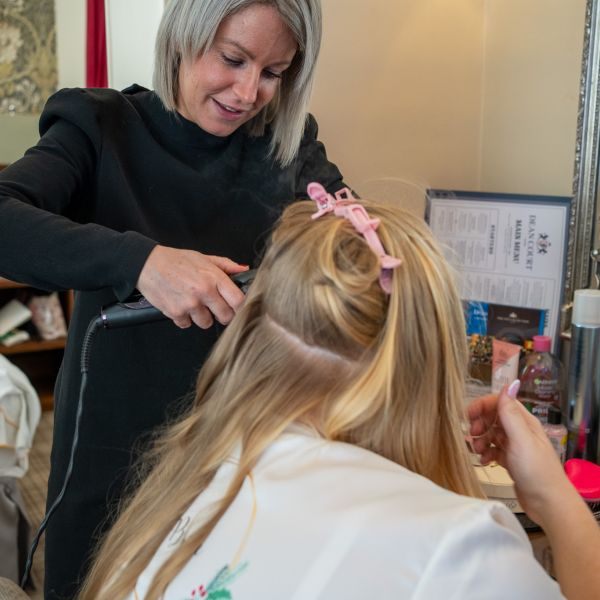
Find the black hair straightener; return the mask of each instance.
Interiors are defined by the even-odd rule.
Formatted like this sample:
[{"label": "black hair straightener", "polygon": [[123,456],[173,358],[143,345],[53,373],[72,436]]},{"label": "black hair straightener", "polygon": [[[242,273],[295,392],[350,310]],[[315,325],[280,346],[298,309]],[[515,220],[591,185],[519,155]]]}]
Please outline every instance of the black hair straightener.
[{"label": "black hair straightener", "polygon": [[[139,295],[122,302],[115,303],[102,308],[100,312],[99,324],[106,329],[111,329],[125,327],[169,319],[162,312],[155,307],[144,297]],[[232,281],[246,294],[256,274],[256,269],[239,273],[231,276]]]}]

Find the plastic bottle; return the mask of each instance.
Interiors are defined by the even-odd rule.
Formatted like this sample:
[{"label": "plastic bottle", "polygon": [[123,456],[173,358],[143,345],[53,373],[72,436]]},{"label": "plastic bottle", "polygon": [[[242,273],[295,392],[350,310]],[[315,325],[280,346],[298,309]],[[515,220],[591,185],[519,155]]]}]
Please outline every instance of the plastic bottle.
[{"label": "plastic bottle", "polygon": [[569,435],[567,455],[569,459],[579,458],[600,464],[600,290],[575,290],[574,297],[571,331],[570,356],[568,379],[568,425]]},{"label": "plastic bottle", "polygon": [[555,407],[551,407],[548,412],[548,423],[543,425],[545,431],[562,464],[565,462],[566,455],[568,434],[567,429],[562,423],[562,418],[561,411]]},{"label": "plastic bottle", "polygon": [[519,398],[527,408],[531,412],[543,423],[548,423],[548,412],[551,407],[561,409],[562,373],[562,365],[558,358],[551,354],[551,338],[547,336],[533,336],[533,351],[524,357],[519,376],[521,383]]}]

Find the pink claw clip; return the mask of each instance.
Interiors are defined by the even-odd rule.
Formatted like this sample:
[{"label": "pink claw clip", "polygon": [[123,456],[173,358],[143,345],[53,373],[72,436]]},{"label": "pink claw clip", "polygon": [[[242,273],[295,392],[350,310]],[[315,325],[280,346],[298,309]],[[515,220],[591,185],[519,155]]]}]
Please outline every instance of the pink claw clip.
[{"label": "pink claw clip", "polygon": [[325,189],[321,184],[314,182],[308,184],[307,189],[308,196],[313,200],[314,200],[317,206],[317,212],[313,214],[311,218],[315,219],[329,212],[333,211],[335,200],[332,195],[327,193]]},{"label": "pink claw clip", "polygon": [[318,210],[312,215],[312,219],[318,218],[325,214],[332,212],[337,216],[347,219],[365,239],[367,243],[380,259],[382,271],[379,279],[381,287],[387,294],[391,294],[391,280],[392,270],[401,264],[402,260],[386,254],[376,230],[380,223],[379,219],[370,218],[365,208],[356,202],[356,199],[348,188],[343,188],[334,195],[329,194],[321,184],[314,182],[308,185],[307,190],[308,196],[316,202]]}]

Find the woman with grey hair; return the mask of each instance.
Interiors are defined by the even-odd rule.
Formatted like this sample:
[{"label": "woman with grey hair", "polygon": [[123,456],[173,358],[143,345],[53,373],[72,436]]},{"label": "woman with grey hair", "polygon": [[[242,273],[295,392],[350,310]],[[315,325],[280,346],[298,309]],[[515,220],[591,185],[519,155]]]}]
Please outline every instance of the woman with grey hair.
[{"label": "woman with grey hair", "polygon": [[317,141],[317,124],[307,111],[321,35],[320,0],[172,0],[166,7],[157,38],[154,92],[135,85],[121,92],[107,89],[71,89],[58,91],[48,102],[40,120],[41,141],[0,175],[0,275],[44,290],[76,289],[75,305],[55,396],[55,426],[48,500],[50,506],[61,493],[69,463],[81,379],[79,356],[87,324],[98,316],[102,306],[126,299],[137,290],[167,317],[164,321],[97,333],[91,353],[83,413],[70,483],[47,528],[45,598],[73,597],[86,569],[90,550],[104,527],[109,506],[118,501],[141,435],[166,422],[168,405],[185,398],[218,333],[212,322],[228,323],[243,302],[243,294],[229,277],[256,263],[270,229],[284,207],[305,194],[307,182],[319,179],[331,193],[344,186],[339,170],[327,160],[323,145]]}]

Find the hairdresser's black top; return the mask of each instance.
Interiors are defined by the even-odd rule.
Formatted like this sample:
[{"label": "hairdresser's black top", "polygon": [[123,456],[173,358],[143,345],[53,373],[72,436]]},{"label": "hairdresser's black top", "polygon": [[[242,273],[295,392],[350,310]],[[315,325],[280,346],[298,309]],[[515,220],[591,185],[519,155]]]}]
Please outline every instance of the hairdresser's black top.
[{"label": "hairdresser's black top", "polygon": [[[214,137],[178,115],[166,112],[156,94],[135,85],[121,93],[111,90],[61,90],[49,100],[40,121],[41,142],[0,174],[0,275],[46,290],[78,289],[62,370],[57,381],[55,403],[55,432],[50,495],[55,495],[62,483],[72,436],[79,385],[79,351],[86,326],[102,306],[132,294],[146,258],[156,243],[228,257],[243,264],[255,265],[270,230],[283,206],[304,195],[309,181],[321,181],[331,192],[343,186],[338,169],[327,160],[323,145],[316,140],[317,124],[309,117],[297,160],[284,170],[268,157],[269,135],[252,139],[241,129],[227,137]],[[134,443],[139,434],[164,421],[166,404],[181,398],[191,390],[197,371],[216,338],[214,329],[206,332],[194,327],[182,331],[169,321],[125,329],[98,332],[94,343],[75,471],[62,515],[71,510],[71,525],[50,525],[47,544],[52,546],[57,536],[68,536],[55,544],[85,547],[91,536],[90,526],[82,526],[73,515],[85,510],[94,526],[103,515],[107,489],[113,484],[117,492]]]}]

